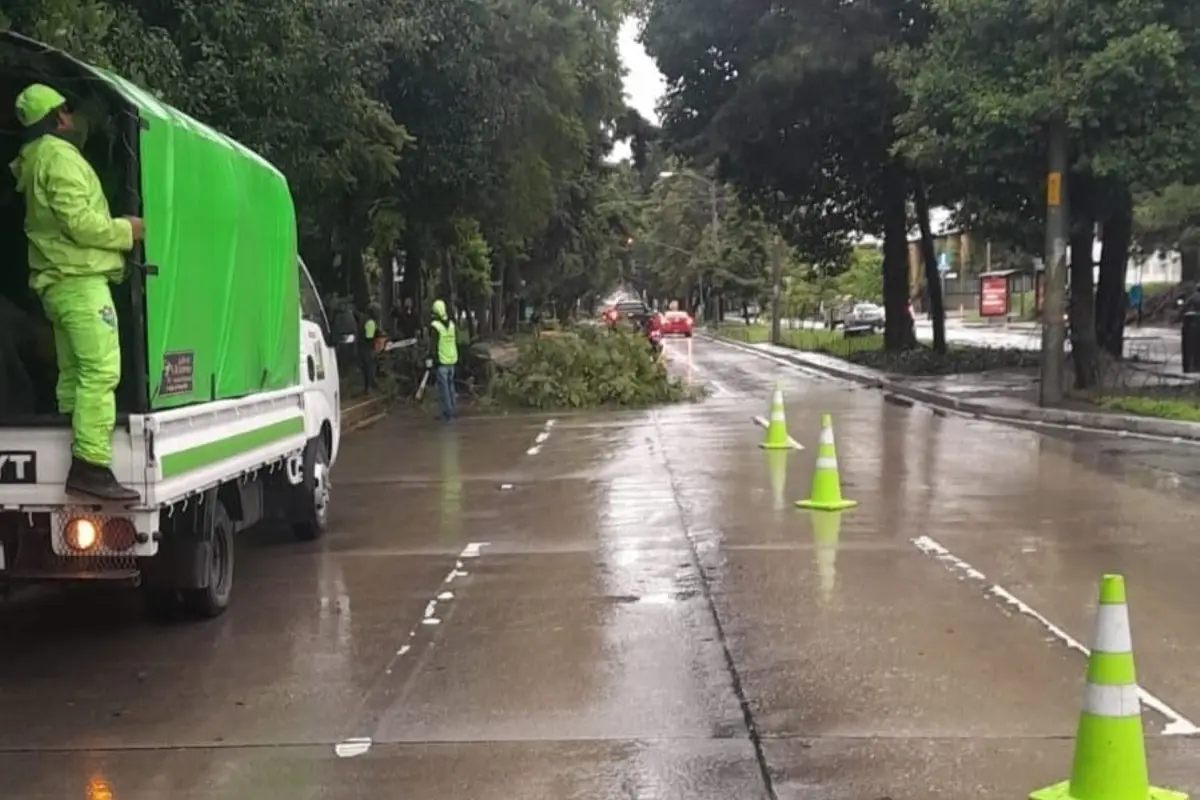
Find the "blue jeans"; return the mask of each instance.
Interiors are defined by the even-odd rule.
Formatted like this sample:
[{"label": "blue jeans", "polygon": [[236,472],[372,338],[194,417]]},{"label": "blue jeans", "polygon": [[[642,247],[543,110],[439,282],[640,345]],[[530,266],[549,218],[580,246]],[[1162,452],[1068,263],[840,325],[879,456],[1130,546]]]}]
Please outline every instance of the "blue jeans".
[{"label": "blue jeans", "polygon": [[456,416],[455,375],[455,365],[436,367],[436,378],[440,411],[443,420],[449,420]]}]

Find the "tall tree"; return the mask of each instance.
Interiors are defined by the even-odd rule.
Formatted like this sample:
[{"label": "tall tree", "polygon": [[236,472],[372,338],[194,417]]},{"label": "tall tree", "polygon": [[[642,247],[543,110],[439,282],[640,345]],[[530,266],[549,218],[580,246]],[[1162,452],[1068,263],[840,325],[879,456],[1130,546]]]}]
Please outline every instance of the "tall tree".
[{"label": "tall tree", "polygon": [[[1122,351],[1123,297],[1132,219],[1131,194],[1160,188],[1196,161],[1197,73],[1194,60],[1195,16],[1176,0],[1064,0],[1050,5],[1036,0],[932,0],[933,30],[924,46],[897,52],[888,62],[909,102],[898,123],[903,137],[899,148],[917,164],[940,168],[963,199],[960,220],[984,234],[1006,230],[1008,241],[1025,243],[1035,252],[1044,215],[1045,135],[1048,120],[1061,109],[1068,123],[1071,147],[1067,187],[1072,219],[1071,323],[1077,385],[1084,388],[1096,382],[1097,335],[1114,356]],[[1101,260],[1098,316],[1092,295],[1092,232],[1100,225],[1105,250]]]}]

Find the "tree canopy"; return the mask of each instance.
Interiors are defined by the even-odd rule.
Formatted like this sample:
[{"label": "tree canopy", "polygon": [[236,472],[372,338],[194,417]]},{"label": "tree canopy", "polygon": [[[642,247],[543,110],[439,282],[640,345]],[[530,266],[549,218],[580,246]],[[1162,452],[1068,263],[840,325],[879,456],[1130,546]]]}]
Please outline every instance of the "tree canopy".
[{"label": "tree canopy", "polygon": [[[1097,343],[1119,358],[1123,347],[1125,267],[1132,247],[1194,247],[1192,186],[1200,183],[1200,10],[1184,0],[869,0],[847,3],[804,0],[776,3],[717,0],[646,0],[642,40],[666,77],[662,140],[669,150],[702,164],[715,164],[719,175],[776,220],[791,219],[782,229],[808,263],[845,264],[846,245],[859,233],[883,234],[883,295],[888,314],[886,345],[893,350],[915,344],[903,308],[911,291],[907,247],[909,230],[918,229],[937,341],[941,302],[928,218],[931,203],[955,208],[959,224],[1009,250],[1040,254],[1046,210],[1047,128],[1053,118],[1064,120],[1070,142],[1066,192],[1072,226],[1072,331],[1078,383],[1093,381]],[[1098,227],[1104,244],[1098,291],[1092,286],[1091,235]]]},{"label": "tree canopy", "polygon": [[87,60],[113,69],[266,156],[288,176],[297,204],[302,252],[322,290],[352,297],[360,307],[377,298],[391,305],[393,263],[400,268],[402,293],[425,304],[435,293],[477,313],[482,325],[514,321],[520,301],[572,305],[618,277],[623,226],[610,212],[598,210],[614,191],[612,168],[605,163],[619,122],[626,116],[615,37],[626,10],[623,0],[157,0],[8,0],[0,4],[0,23]]}]

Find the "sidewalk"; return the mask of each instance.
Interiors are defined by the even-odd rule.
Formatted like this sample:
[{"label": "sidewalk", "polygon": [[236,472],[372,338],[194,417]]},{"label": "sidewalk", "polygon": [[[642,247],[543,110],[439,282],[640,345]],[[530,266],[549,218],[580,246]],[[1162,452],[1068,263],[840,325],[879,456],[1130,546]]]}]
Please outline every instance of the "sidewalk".
[{"label": "sidewalk", "polygon": [[889,374],[854,364],[832,356],[768,344],[749,345],[719,337],[713,337],[725,345],[781,360],[928,405],[978,417],[1010,422],[1067,426],[1200,442],[1200,423],[1187,422],[1098,411],[1089,411],[1067,408],[1042,408],[1037,403],[1037,378],[1025,370],[999,370],[991,372],[943,376],[906,376]]},{"label": "sidewalk", "polygon": [[342,401],[341,418],[341,428],[343,434],[358,430],[377,421],[386,414],[389,403],[388,398],[384,396],[377,396],[373,397],[358,397]]}]

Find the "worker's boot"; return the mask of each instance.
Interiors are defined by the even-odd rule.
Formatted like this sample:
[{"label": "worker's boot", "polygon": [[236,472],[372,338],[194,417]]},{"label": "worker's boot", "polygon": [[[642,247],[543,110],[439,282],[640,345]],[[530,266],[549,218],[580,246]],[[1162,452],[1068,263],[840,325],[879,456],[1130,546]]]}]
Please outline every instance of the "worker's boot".
[{"label": "worker's boot", "polygon": [[91,464],[78,458],[74,458],[66,482],[66,491],[72,494],[81,495],[110,502],[130,503],[140,500],[139,493],[119,483],[110,468]]}]

